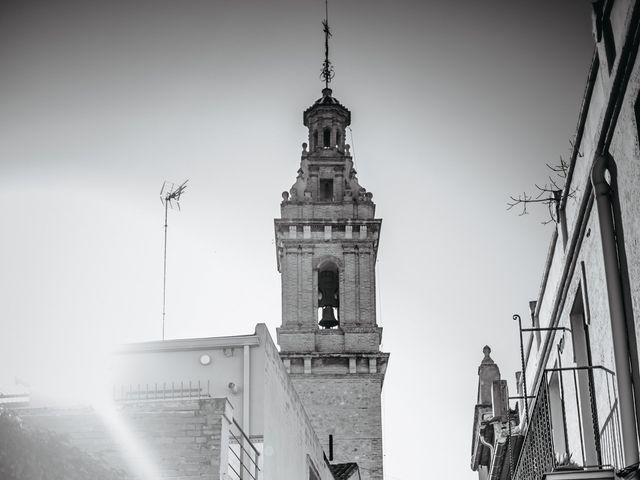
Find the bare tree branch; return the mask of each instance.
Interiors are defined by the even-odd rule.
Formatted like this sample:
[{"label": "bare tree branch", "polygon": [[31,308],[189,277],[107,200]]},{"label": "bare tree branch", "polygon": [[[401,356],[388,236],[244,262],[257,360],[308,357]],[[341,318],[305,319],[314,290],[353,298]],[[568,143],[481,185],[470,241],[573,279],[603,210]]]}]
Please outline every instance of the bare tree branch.
[{"label": "bare tree branch", "polygon": [[[546,205],[549,214],[549,218],[541,223],[545,225],[552,222],[558,223],[558,209],[565,186],[569,167],[569,164],[560,156],[558,164],[546,164],[547,167],[553,174],[548,176],[548,181],[544,185],[534,184],[537,193],[528,194],[526,191],[517,196],[509,196],[510,200],[507,204],[507,210],[511,210],[516,207],[522,207],[519,216],[525,215],[529,213],[528,208],[529,204],[541,204]],[[576,189],[568,192],[568,197],[575,198]],[[570,142],[572,149],[574,144]],[[581,157],[583,154],[577,153]]]}]

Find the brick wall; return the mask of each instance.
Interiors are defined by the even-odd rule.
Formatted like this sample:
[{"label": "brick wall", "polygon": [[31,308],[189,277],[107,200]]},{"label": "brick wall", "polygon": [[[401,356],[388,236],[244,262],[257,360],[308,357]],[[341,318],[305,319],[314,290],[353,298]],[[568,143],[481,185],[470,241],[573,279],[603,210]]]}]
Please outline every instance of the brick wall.
[{"label": "brick wall", "polygon": [[381,413],[381,399],[382,375],[370,374],[346,375],[309,375],[291,374],[292,380],[316,432],[326,452],[329,451],[329,435],[333,435],[334,454],[333,463],[354,462],[359,464],[362,480],[380,480],[384,477],[382,469],[383,463]]},{"label": "brick wall", "polygon": [[208,478],[219,480],[227,468],[228,435],[230,420],[230,405],[226,399],[208,399],[200,400],[150,401],[117,405],[112,412],[106,415],[90,408],[55,409],[51,408],[23,409],[17,412],[28,425],[49,430],[66,436],[73,445],[92,455],[103,459],[111,465],[126,472],[130,478],[155,478],[181,480]]}]

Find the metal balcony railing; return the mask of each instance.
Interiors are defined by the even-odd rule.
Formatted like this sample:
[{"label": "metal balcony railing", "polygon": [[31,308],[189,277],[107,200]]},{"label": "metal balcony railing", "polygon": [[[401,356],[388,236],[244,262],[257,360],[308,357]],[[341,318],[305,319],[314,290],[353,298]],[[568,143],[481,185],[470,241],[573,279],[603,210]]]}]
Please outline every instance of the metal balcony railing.
[{"label": "metal balcony railing", "polygon": [[561,470],[620,469],[622,465],[621,435],[614,375],[612,371],[600,366],[587,366],[583,367],[557,368],[545,370],[531,409],[524,440],[513,476],[513,480],[541,480],[545,473]]},{"label": "metal balcony railing", "polygon": [[618,409],[618,402],[617,399],[613,403],[611,411],[603,423],[600,433],[602,456],[603,463],[611,465],[617,468],[622,468],[624,464],[623,459],[621,431]]},{"label": "metal balcony railing", "polygon": [[553,443],[551,436],[551,422],[548,393],[546,381],[539,388],[538,394],[532,407],[527,431],[516,467],[513,478],[517,480],[536,480],[541,479],[543,474],[553,470],[555,466],[555,457]]},{"label": "metal balcony railing", "polygon": [[229,446],[228,459],[229,459],[227,475],[232,479],[237,480],[258,480],[260,477],[259,458],[260,454],[258,450],[239,425],[234,419],[230,428]]}]

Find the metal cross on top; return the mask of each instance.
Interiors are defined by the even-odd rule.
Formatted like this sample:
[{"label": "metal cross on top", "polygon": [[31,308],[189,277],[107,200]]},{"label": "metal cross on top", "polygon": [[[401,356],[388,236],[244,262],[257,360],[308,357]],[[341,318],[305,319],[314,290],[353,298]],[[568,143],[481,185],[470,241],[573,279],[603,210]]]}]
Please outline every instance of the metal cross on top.
[{"label": "metal cross on top", "polygon": [[332,65],[329,59],[329,37],[332,35],[329,27],[328,20],[328,0],[325,0],[325,19],[322,23],[325,36],[325,59],[323,63],[321,74],[321,78],[323,78],[325,82],[325,87],[328,88],[329,83],[334,77],[335,73]]}]

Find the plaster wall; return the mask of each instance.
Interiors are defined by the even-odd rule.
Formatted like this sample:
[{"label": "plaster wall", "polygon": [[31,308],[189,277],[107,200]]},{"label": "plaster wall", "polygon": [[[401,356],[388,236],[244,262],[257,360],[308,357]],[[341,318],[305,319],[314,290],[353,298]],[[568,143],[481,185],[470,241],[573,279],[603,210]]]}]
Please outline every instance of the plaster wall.
[{"label": "plaster wall", "polygon": [[265,344],[264,371],[265,386],[269,393],[265,396],[264,409],[264,438],[265,446],[263,459],[265,476],[264,480],[297,479],[308,479],[310,464],[319,473],[321,480],[331,480],[333,477],[324,459],[322,446],[289,376],[284,368],[278,352],[270,338]]},{"label": "plaster wall", "polygon": [[[245,423],[243,416],[243,392],[245,388],[243,374],[244,352],[244,344],[250,344],[250,431],[244,431],[249,435],[260,435],[263,429],[264,375],[263,371],[264,345],[256,334],[252,336],[226,337],[143,343],[125,346],[112,359],[112,369],[114,394],[117,399],[127,398],[127,390],[146,390],[147,386],[152,391],[156,388],[174,390],[187,389],[190,381],[193,389],[200,382],[202,393],[215,397],[227,397],[234,408],[234,416],[237,422],[244,427]],[[202,365],[199,358],[204,354],[209,355],[212,362],[208,365]],[[229,388],[229,383],[234,383],[239,390],[234,394]]]},{"label": "plaster wall", "polygon": [[640,87],[640,65],[637,57],[635,63],[624,99],[610,149],[611,154],[616,164],[618,172],[617,178],[620,206],[620,212],[622,223],[628,275],[628,293],[634,321],[636,339],[640,331],[640,180],[640,150],[638,146],[638,117],[636,112]]},{"label": "plaster wall", "polygon": [[590,180],[591,165],[594,157],[603,115],[603,109],[607,96],[604,85],[609,81],[605,66],[599,65],[590,99],[584,128],[579,149],[579,154],[574,163],[574,170],[570,187],[570,192],[574,192],[573,197],[567,200],[565,214],[570,236],[579,224],[578,211],[585,192],[585,186]]}]

